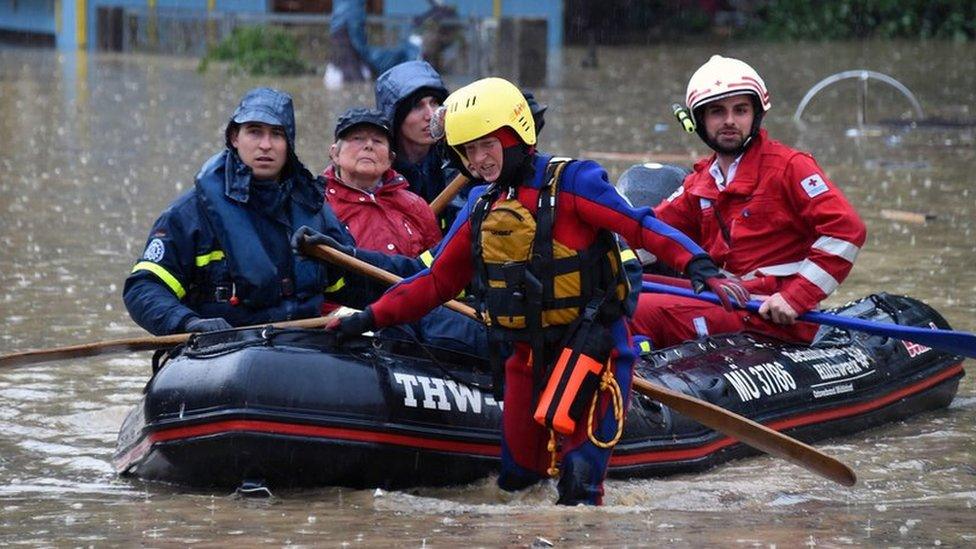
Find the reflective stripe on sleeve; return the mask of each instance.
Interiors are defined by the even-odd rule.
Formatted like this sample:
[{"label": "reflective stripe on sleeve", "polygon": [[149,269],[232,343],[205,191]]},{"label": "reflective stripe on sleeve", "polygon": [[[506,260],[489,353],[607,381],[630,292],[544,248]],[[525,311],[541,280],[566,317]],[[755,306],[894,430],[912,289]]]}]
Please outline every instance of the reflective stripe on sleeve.
[{"label": "reflective stripe on sleeve", "polygon": [[433,253],[429,250],[425,250],[419,257],[420,261],[427,267],[430,267],[434,259]]},{"label": "reflective stripe on sleeve", "polygon": [[179,299],[182,299],[187,293],[177,278],[164,268],[158,264],[147,261],[141,261],[134,266],[131,272],[133,273],[144,270],[152,273],[155,275],[170,288]]},{"label": "reflective stripe on sleeve", "polygon": [[782,277],[797,274],[800,270],[805,260],[800,261],[761,267],[739,277],[743,280],[750,280],[754,279],[760,274],[770,276]]},{"label": "reflective stripe on sleeve", "polygon": [[827,236],[822,236],[814,242],[812,247],[820,250],[832,255],[840,257],[851,263],[854,262],[860,250],[859,247],[845,240]]},{"label": "reflective stripe on sleeve", "polygon": [[344,287],[346,283],[344,277],[340,277],[337,281],[325,289],[325,293],[332,293],[336,292],[340,290]]},{"label": "reflective stripe on sleeve", "polygon": [[797,274],[803,277],[821,289],[826,295],[830,295],[839,285],[838,281],[831,275],[817,264],[807,259],[802,261],[762,267],[740,277],[743,280],[751,280],[756,278],[760,274],[768,276],[783,277]]},{"label": "reflective stripe on sleeve", "polygon": [[221,250],[215,250],[207,254],[195,256],[195,263],[197,267],[204,267],[210,263],[214,261],[219,261],[224,259],[226,254]]},{"label": "reflective stripe on sleeve", "polygon": [[835,278],[817,264],[809,260],[805,260],[797,273],[811,282],[823,291],[828,296],[840,285]]},{"label": "reflective stripe on sleeve", "polygon": [[620,255],[622,262],[625,262],[633,260],[637,260],[637,254],[631,249],[628,248],[620,250]]}]

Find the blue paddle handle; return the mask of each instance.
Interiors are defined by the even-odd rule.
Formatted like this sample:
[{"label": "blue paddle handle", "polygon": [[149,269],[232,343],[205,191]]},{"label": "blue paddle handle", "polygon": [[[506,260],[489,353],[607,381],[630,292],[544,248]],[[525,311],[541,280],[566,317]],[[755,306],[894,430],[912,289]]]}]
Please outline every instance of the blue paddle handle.
[{"label": "blue paddle handle", "polygon": [[[799,316],[797,320],[852,330],[914,342],[943,351],[976,359],[976,335],[965,332],[894,324],[843,316],[817,311],[810,311]],[[695,299],[720,305],[721,301],[714,293],[706,291],[698,294],[686,288],[645,281],[642,285],[642,290],[648,292],[661,293]],[[743,308],[757,314],[762,302],[757,300],[750,300]]]}]

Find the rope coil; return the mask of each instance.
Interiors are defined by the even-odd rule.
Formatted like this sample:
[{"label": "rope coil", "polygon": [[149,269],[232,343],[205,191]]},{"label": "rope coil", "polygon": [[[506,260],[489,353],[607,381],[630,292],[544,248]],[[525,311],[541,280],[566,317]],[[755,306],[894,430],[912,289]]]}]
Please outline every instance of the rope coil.
[{"label": "rope coil", "polygon": [[[608,362],[602,376],[600,386],[591,403],[587,426],[587,433],[590,441],[599,448],[607,449],[615,446],[622,436],[623,430],[623,401],[619,385],[616,380]],[[609,391],[613,405],[614,411],[614,416],[617,426],[616,432],[614,436],[611,440],[605,442],[598,439],[594,433],[593,420],[600,394],[605,391]]]}]

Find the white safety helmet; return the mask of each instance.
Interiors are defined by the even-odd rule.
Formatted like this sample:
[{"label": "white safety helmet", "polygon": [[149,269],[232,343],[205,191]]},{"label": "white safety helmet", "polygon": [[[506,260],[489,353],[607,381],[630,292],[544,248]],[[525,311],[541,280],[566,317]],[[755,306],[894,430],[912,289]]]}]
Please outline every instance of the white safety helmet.
[{"label": "white safety helmet", "polygon": [[759,106],[763,112],[768,111],[771,105],[768,91],[763,80],[755,70],[746,63],[737,59],[714,55],[693,74],[688,84],[686,96],[686,106],[693,112],[699,107],[709,102],[734,95],[751,94],[757,98]]},{"label": "white safety helmet", "polygon": [[741,154],[758,134],[764,114],[771,106],[769,93],[763,80],[751,66],[740,60],[718,55],[714,55],[694,73],[689,81],[686,94],[686,104],[695,120],[697,133],[708,146],[717,150],[715,144],[708,139],[701,116],[701,107],[711,102],[728,97],[739,95],[750,95],[753,100],[755,111],[754,119],[750,134],[740,148],[737,154]]}]

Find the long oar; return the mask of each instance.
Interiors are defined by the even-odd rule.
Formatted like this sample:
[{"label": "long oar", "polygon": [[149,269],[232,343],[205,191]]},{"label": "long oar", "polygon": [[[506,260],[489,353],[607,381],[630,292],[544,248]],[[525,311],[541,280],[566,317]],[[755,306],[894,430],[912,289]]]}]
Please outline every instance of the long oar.
[{"label": "long oar", "polygon": [[429,205],[435,216],[439,215],[443,210],[470,180],[462,174],[459,174],[431,201]]},{"label": "long oar", "polygon": [[[144,337],[110,340],[56,348],[23,351],[0,355],[0,367],[9,367],[33,364],[65,359],[89,357],[107,354],[163,349],[172,347],[185,342],[193,334],[184,333],[165,336],[148,336]],[[324,317],[312,318],[285,322],[269,323],[276,327],[301,328],[320,328],[325,326],[331,319]],[[264,324],[250,327],[261,327],[269,325]]]},{"label": "long oar", "polygon": [[[797,320],[869,333],[917,343],[939,350],[969,357],[976,358],[976,335],[959,331],[901,325],[844,316],[816,311],[810,311],[799,316]],[[720,300],[714,293],[708,292],[697,294],[687,288],[645,281],[642,286],[643,291],[675,295],[720,304]],[[757,300],[750,300],[743,308],[757,314],[762,302]]]},{"label": "long oar", "polygon": [[[151,336],[103,341],[49,349],[30,350],[0,355],[0,368],[33,364],[65,359],[90,357],[107,354],[164,349],[183,343],[193,334],[175,334],[166,336]],[[308,255],[337,264],[352,271],[361,273],[388,284],[394,284],[402,279],[398,276],[325,246],[310,246],[304,244],[302,251]],[[305,328],[322,328],[331,320],[323,317],[312,318],[270,324],[276,327]],[[443,305],[448,308],[472,318],[477,317],[474,309],[456,301],[451,300]]]},{"label": "long oar", "polygon": [[[300,249],[303,254],[337,265],[347,270],[359,273],[384,283],[393,285],[401,281],[401,277],[349,255],[325,245],[309,244],[306,240],[300,243]],[[477,320],[477,315],[474,309],[455,300],[451,300],[443,304],[443,306],[454,311]]]},{"label": "long oar", "polygon": [[[644,379],[634,376],[634,389],[717,431],[737,439],[741,442],[767,453],[782,458],[845,486],[853,486],[857,477],[850,468],[838,460],[812,447],[732,412],[697,398],[654,385]],[[326,246],[301,244],[302,253],[334,263],[346,269],[358,272],[384,282],[400,281],[400,277]],[[472,308],[456,303],[461,307],[449,307],[474,320],[480,320]]]}]

